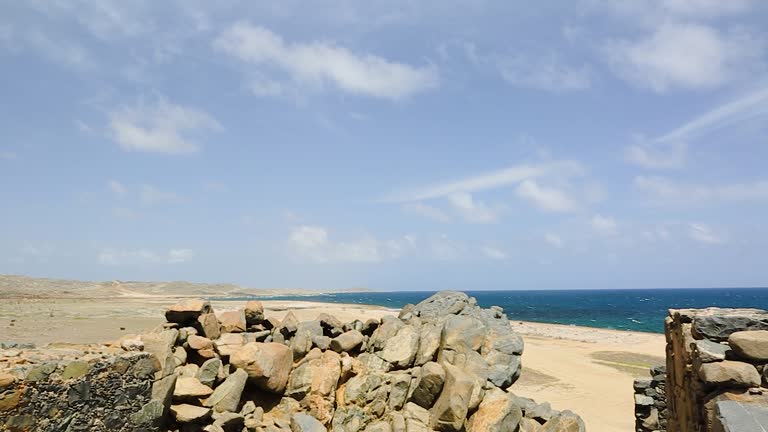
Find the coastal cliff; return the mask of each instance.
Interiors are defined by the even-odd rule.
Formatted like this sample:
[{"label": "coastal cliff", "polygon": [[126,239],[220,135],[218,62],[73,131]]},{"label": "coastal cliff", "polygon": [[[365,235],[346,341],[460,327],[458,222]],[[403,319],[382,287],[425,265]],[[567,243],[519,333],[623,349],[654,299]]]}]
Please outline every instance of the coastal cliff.
[{"label": "coastal cliff", "polygon": [[[248,302],[244,309],[215,314],[207,301],[186,300],[166,310],[166,323],[153,333],[127,337],[98,352],[29,355],[20,349],[0,357],[0,400],[0,430],[23,431],[93,430],[98,431],[303,431],[376,432],[459,431],[584,432],[584,422],[571,411],[559,411],[514,394],[514,383],[520,375],[524,340],[512,330],[501,308],[482,309],[473,298],[459,292],[440,292],[418,304],[405,306],[398,316],[343,323],[326,313],[311,321],[299,321],[290,311],[282,320],[266,319],[260,302]],[[124,387],[132,388],[128,402],[122,403]],[[65,372],[78,364],[78,374]]]}]

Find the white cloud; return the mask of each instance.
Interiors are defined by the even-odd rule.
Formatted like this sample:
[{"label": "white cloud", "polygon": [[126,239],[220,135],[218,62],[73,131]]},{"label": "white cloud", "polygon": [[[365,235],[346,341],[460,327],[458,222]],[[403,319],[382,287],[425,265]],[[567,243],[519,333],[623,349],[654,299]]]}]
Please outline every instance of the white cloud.
[{"label": "white cloud", "polygon": [[615,235],[617,232],[617,222],[613,218],[600,215],[601,214],[597,214],[592,217],[590,223],[593,230],[598,233],[602,235]]},{"label": "white cloud", "polygon": [[502,261],[507,259],[508,255],[503,251],[499,249],[493,247],[487,246],[481,247],[481,252],[487,257],[494,260],[498,260]]},{"label": "white cloud", "polygon": [[553,188],[541,186],[534,180],[524,180],[516,189],[516,193],[519,197],[532,203],[541,210],[553,212],[569,212],[577,209],[576,203],[563,192],[560,190]]},{"label": "white cloud", "polygon": [[107,183],[108,188],[115,194],[118,195],[125,195],[128,191],[128,189],[121,183],[115,180],[109,180]]},{"label": "white cloud", "polygon": [[464,192],[458,192],[448,196],[448,201],[459,213],[466,221],[474,223],[486,223],[495,222],[498,218],[498,212],[490,208],[482,202],[474,200],[471,194]]},{"label": "white cloud", "polygon": [[206,113],[198,109],[169,103],[164,99],[160,98],[155,104],[141,104],[132,107],[124,106],[114,110],[109,115],[109,131],[111,136],[120,146],[123,150],[172,154],[190,153],[199,151],[200,145],[188,137],[192,131],[213,130],[220,130],[221,126],[216,120]]},{"label": "white cloud", "polygon": [[[437,86],[438,82],[438,74],[434,67],[416,67],[388,60],[372,54],[356,54],[345,48],[330,42],[316,41],[305,43],[292,43],[284,41],[282,37],[265,28],[241,22],[233,25],[219,36],[214,42],[214,47],[243,61],[256,65],[277,67],[287,73],[294,81],[319,86],[329,84],[347,92],[388,99],[400,99]],[[276,91],[276,87],[268,86],[268,93]],[[263,90],[263,86],[257,86],[258,91]]]},{"label": "white cloud", "polygon": [[613,40],[605,44],[604,51],[610,63],[619,76],[639,86],[649,88],[657,92],[663,92],[676,88],[691,89],[716,87],[746,74],[759,64],[763,41],[741,31],[724,32],[703,24],[677,22],[664,22],[651,34],[637,40]]},{"label": "white cloud", "polygon": [[552,233],[546,233],[544,237],[545,241],[552,246],[556,248],[563,248],[564,246],[564,242],[560,236],[556,234]]},{"label": "white cloud", "polygon": [[247,87],[254,95],[262,97],[275,97],[284,94],[286,90],[283,85],[283,84],[278,81],[272,80],[266,77],[258,75],[250,80]]},{"label": "white cloud", "polygon": [[469,193],[498,188],[517,184],[527,179],[551,176],[569,177],[583,175],[585,171],[579,162],[566,160],[564,161],[556,161],[538,164],[523,164],[510,167],[452,181],[428,185],[424,187],[390,194],[382,199],[386,202],[411,202],[446,197],[459,193]]},{"label": "white cloud", "polygon": [[720,244],[725,242],[725,238],[719,235],[712,230],[712,228],[707,225],[700,223],[691,223],[688,228],[690,228],[688,232],[690,237],[694,240],[701,243],[710,244]]},{"label": "white cloud", "polygon": [[159,189],[151,185],[143,185],[140,194],[140,200],[145,205],[166,205],[183,203],[185,198],[173,192],[165,191]]},{"label": "white cloud", "polygon": [[760,87],[736,99],[716,107],[668,132],[651,140],[627,147],[627,157],[629,161],[645,168],[674,168],[682,166],[685,158],[687,142],[715,132],[719,130],[737,125],[749,120],[758,119],[768,114],[768,87]]},{"label": "white cloud", "polygon": [[351,241],[332,241],[329,237],[328,230],[322,227],[310,226],[300,226],[293,229],[288,238],[289,247],[297,256],[321,263],[347,262],[372,263],[381,261],[384,257],[383,247],[391,247],[391,243],[384,246],[375,238],[367,235]]},{"label": "white cloud", "polygon": [[150,249],[125,250],[112,248],[105,248],[99,251],[98,260],[101,264],[113,266],[128,265],[157,264],[177,264],[186,262],[190,260],[195,256],[195,252],[190,249],[171,249],[166,253],[160,253]]},{"label": "white cloud", "polygon": [[542,56],[534,57],[521,55],[497,59],[497,66],[504,80],[513,85],[557,92],[572,90],[582,90],[591,87],[592,73],[588,65],[572,66],[564,63],[556,53]]},{"label": "white cloud", "polygon": [[410,202],[403,204],[402,208],[407,212],[414,214],[439,222],[450,222],[450,217],[444,211],[436,207],[425,204],[421,202]]}]

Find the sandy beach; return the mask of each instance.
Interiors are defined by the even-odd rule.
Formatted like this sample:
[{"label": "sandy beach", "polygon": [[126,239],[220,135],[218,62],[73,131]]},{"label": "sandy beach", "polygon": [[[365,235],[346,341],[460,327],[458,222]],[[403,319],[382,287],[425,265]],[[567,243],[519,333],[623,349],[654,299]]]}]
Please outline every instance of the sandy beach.
[{"label": "sandy beach", "polygon": [[[513,387],[516,394],[540,401],[549,401],[554,409],[569,409],[582,415],[590,432],[633,431],[633,414],[632,381],[634,377],[647,375],[648,366],[664,363],[664,336],[659,334],[617,331],[583,327],[513,321],[512,329],[525,337],[522,377]],[[7,299],[0,303],[0,341],[31,342],[41,345],[54,342],[83,343],[98,343],[113,340],[129,334],[140,334],[162,323],[164,308],[174,303],[175,299],[154,296],[116,299]],[[281,318],[291,309],[300,320],[311,320],[321,313],[334,315],[344,322],[358,319],[379,318],[388,314],[396,315],[398,311],[377,306],[296,301],[264,301],[266,315]],[[242,307],[242,302],[228,301],[213,301],[213,306],[218,312]]]}]

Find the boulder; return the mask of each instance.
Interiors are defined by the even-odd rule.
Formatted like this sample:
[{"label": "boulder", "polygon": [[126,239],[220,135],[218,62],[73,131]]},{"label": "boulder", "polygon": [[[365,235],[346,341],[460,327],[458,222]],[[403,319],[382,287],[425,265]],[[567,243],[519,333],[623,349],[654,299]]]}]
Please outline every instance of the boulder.
[{"label": "boulder", "polygon": [[381,350],[389,339],[393,337],[405,324],[399,319],[391,315],[383,316],[381,323],[371,337],[369,347],[375,350]]},{"label": "boulder", "polygon": [[302,413],[296,413],[291,416],[291,421],[290,425],[291,429],[291,432],[326,432],[326,429],[322,423],[313,417],[309,415]]},{"label": "boulder", "polygon": [[213,348],[213,342],[208,338],[196,335],[190,335],[187,339],[187,343],[190,348],[196,350],[204,350]]},{"label": "boulder", "polygon": [[467,305],[471,303],[469,296],[463,292],[449,291],[442,291],[435,294],[411,308],[409,313],[424,318],[436,318],[447,315],[457,314],[463,310]]},{"label": "boulder", "polygon": [[701,362],[706,363],[725,360],[727,354],[731,351],[728,345],[710,341],[705,339],[706,340],[696,340],[692,346],[693,350],[694,348],[695,355]]},{"label": "boulder", "polygon": [[214,390],[200,382],[196,377],[179,377],[176,382],[175,388],[173,392],[174,399],[182,399],[206,397],[212,394]]},{"label": "boulder", "polygon": [[419,347],[419,342],[420,336],[418,331],[413,326],[407,325],[399,329],[396,334],[385,343],[382,351],[378,355],[396,368],[407,368],[412,365]]},{"label": "boulder", "polygon": [[15,381],[15,377],[12,375],[4,372],[0,372],[0,391],[5,389],[6,388],[11,386]]},{"label": "boulder", "polygon": [[472,376],[455,366],[445,363],[443,367],[445,371],[445,382],[440,395],[430,411],[430,424],[432,428],[439,431],[458,432],[462,430],[468,412],[470,401],[475,383]]},{"label": "boulder", "polygon": [[759,330],[755,331],[741,331],[732,333],[728,339],[728,343],[736,355],[741,358],[758,362],[768,362],[768,330]]},{"label": "boulder", "polygon": [[542,426],[540,423],[535,420],[528,418],[522,418],[519,424],[519,428],[518,432],[541,432]]},{"label": "boulder", "polygon": [[325,313],[321,313],[316,319],[320,324],[322,328],[324,335],[331,337],[335,337],[343,333],[343,323],[335,317]]},{"label": "boulder", "polygon": [[210,417],[211,411],[209,408],[201,407],[188,404],[181,404],[179,405],[172,405],[171,410],[177,422],[182,423],[201,423]]},{"label": "boulder", "polygon": [[699,376],[706,384],[725,387],[756,387],[760,385],[761,378],[756,368],[751,364],[742,362],[725,360],[720,362],[706,363],[701,365],[698,371]]},{"label": "boulder", "polygon": [[204,406],[211,407],[217,412],[224,412],[228,411],[233,412],[237,411],[241,396],[246,384],[249,375],[242,369],[237,369],[234,373],[230,374],[224,382],[220,384],[204,402]]},{"label": "boulder", "polygon": [[260,324],[264,319],[264,311],[262,303],[259,301],[248,301],[245,306],[244,312],[247,326],[250,326]]},{"label": "boulder", "polygon": [[217,379],[221,374],[221,372],[223,365],[220,359],[214,358],[205,361],[199,369],[196,376],[200,382],[212,388]]},{"label": "boulder", "polygon": [[586,428],[582,418],[570,411],[566,410],[561,412],[556,416],[552,418],[543,425],[542,432],[586,432]]},{"label": "boulder", "polygon": [[279,329],[282,334],[285,338],[288,338],[296,332],[298,328],[299,322],[293,311],[288,311],[280,323]]},{"label": "boulder", "polygon": [[332,351],[318,352],[320,350],[315,350],[300,363],[291,371],[286,390],[286,395],[298,400],[302,400],[306,396],[310,394],[316,394],[326,398],[331,398],[334,396],[341,373],[340,356],[336,353]]},{"label": "boulder", "polygon": [[236,310],[234,311],[229,311],[223,312],[218,316],[221,332],[226,333],[238,333],[245,332],[246,328],[246,318],[243,310]]},{"label": "boulder", "polygon": [[167,309],[165,315],[167,321],[173,323],[183,324],[195,321],[200,315],[212,312],[211,311],[210,302],[199,299],[185,299]]},{"label": "boulder", "polygon": [[391,375],[391,387],[388,399],[388,405],[390,410],[400,410],[405,403],[412,378],[410,374],[404,373],[395,373]]},{"label": "boulder", "polygon": [[215,314],[211,312],[200,315],[197,319],[197,327],[201,335],[206,337],[210,339],[218,339],[221,334],[220,329],[220,324]]},{"label": "boulder", "polygon": [[522,417],[522,412],[521,408],[514,404],[510,395],[499,389],[493,389],[485,395],[477,410],[468,420],[467,427],[467,432],[516,432],[520,421]]},{"label": "boulder", "polygon": [[414,365],[420,366],[435,359],[437,351],[440,345],[442,330],[442,324],[432,323],[428,323],[421,326],[419,330],[419,346],[414,361]]},{"label": "boulder", "polygon": [[430,408],[442,391],[445,380],[445,372],[442,366],[434,362],[429,362],[422,366],[415,388],[411,396],[411,400],[416,404],[424,408]]},{"label": "boulder", "polygon": [[336,352],[350,352],[356,350],[362,343],[365,337],[358,330],[350,330],[332,339],[330,343],[330,349]]},{"label": "boulder", "polygon": [[445,322],[442,334],[440,348],[442,350],[450,350],[459,352],[474,351],[478,351],[481,347],[484,341],[487,330],[486,326],[478,319],[466,316],[453,316]]},{"label": "boulder", "polygon": [[155,356],[159,362],[160,367],[157,378],[166,376],[172,373],[176,366],[173,353],[174,351],[174,346],[178,336],[178,330],[174,329],[170,329],[157,333],[153,333],[142,335],[142,341],[144,344],[144,350],[149,353]]},{"label": "boulder", "polygon": [[217,352],[222,356],[230,356],[237,351],[240,350],[245,343],[245,339],[241,333],[223,333],[221,337],[213,341],[214,346]]},{"label": "boulder", "polygon": [[711,308],[703,312],[699,312],[693,317],[691,330],[693,335],[696,339],[707,339],[715,341],[726,341],[731,334],[739,331],[756,330],[768,330],[768,312],[757,309],[729,309]]},{"label": "boulder", "polygon": [[292,351],[284,345],[276,343],[265,343],[253,342],[245,345],[230,356],[230,364],[245,371],[248,375],[250,381],[263,390],[278,394],[283,394],[293,363]]},{"label": "boulder", "polygon": [[430,413],[425,409],[413,403],[408,402],[403,410],[403,417],[405,424],[405,430],[408,432],[430,432],[433,430],[430,426]]}]

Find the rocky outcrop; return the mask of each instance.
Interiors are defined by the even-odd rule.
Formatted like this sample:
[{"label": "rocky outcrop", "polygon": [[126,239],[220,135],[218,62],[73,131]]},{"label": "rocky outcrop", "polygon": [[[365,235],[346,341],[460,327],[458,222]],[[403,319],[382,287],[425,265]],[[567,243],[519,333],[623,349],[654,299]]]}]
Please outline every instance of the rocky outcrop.
[{"label": "rocky outcrop", "polygon": [[649,369],[651,378],[643,378],[635,379],[633,386],[635,391],[634,398],[635,406],[636,432],[649,432],[666,430],[667,424],[668,409],[666,398],[666,366],[656,366]]},{"label": "rocky outcrop", "polygon": [[[9,374],[0,368],[0,418],[10,418],[0,425],[0,430],[152,430],[226,432],[329,431],[340,432],[376,432],[585,431],[582,419],[568,411],[558,412],[512,393],[513,385],[520,375],[524,341],[512,331],[501,308],[482,309],[473,298],[459,292],[440,292],[418,304],[405,307],[397,317],[343,323],[326,313],[311,321],[299,321],[291,311],[281,320],[266,318],[260,302],[248,302],[244,309],[216,315],[206,300],[186,300],[165,312],[168,322],[150,334],[127,337],[115,344],[114,367],[76,359],[65,366],[43,363],[30,368],[23,374]],[[51,405],[39,402],[48,398],[66,400],[54,426],[34,429]],[[52,381],[66,383],[50,394],[31,391]]]}]

